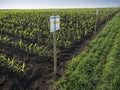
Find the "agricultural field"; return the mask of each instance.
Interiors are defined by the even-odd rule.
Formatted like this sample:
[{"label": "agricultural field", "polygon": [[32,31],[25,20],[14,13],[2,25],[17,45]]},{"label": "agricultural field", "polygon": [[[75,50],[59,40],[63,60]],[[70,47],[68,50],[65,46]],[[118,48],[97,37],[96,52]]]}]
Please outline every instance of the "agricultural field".
[{"label": "agricultural field", "polygon": [[80,54],[72,59],[66,69],[64,75],[57,83],[60,90],[120,90],[120,24],[120,11],[111,21],[107,23],[107,24],[101,32],[92,40]]},{"label": "agricultural field", "polygon": [[[98,8],[100,9],[59,9],[23,10],[0,10],[0,73],[0,90],[19,90],[17,89],[25,90],[29,89],[38,90],[49,90],[53,89],[53,84],[55,80],[60,78],[63,74],[67,63],[72,57],[74,53],[78,48],[78,47],[83,45],[84,42],[88,40],[92,37],[96,37],[95,38],[80,55],[72,60],[68,66],[65,72],[65,78],[58,80],[57,85],[61,90],[77,90],[81,89],[90,90],[94,89],[94,88],[99,90],[103,88],[108,89],[104,86],[109,85],[108,90],[109,90],[109,87],[113,89],[110,90],[114,90],[114,87],[112,88],[111,84],[105,82],[106,77],[110,75],[109,72],[115,68],[117,70],[112,73],[114,80],[119,80],[119,75],[114,76],[119,69],[115,67],[112,69],[110,65],[120,64],[114,61],[118,61],[118,57],[113,57],[115,53],[115,55],[119,55],[119,52],[115,51],[115,50],[119,49],[119,40],[120,32],[118,24],[120,17],[118,13],[120,10],[117,8]],[[60,16],[60,30],[56,31],[57,50],[58,68],[58,72],[56,76],[54,75],[53,66],[53,34],[50,30],[50,16],[54,14]],[[106,25],[107,22],[111,20],[117,13],[117,15],[113,20]],[[100,33],[100,31],[105,25],[107,26]],[[85,86],[89,84],[89,87]],[[97,15],[97,10],[99,11]],[[77,73],[79,70],[79,74]],[[100,72],[100,76],[98,75]],[[79,80],[78,82],[75,80]],[[98,83],[100,83],[99,85],[98,87]],[[91,85],[95,85],[94,87]],[[120,87],[115,87],[118,88]]]}]

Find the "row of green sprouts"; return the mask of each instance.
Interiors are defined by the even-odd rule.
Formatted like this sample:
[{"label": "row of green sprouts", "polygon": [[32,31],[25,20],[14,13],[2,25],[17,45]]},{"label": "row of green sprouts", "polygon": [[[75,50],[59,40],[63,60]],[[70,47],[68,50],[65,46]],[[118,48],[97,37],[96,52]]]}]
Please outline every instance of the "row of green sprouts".
[{"label": "row of green sprouts", "polygon": [[0,54],[0,66],[7,68],[13,71],[13,72],[17,72],[18,74],[18,72],[24,74],[25,72],[25,63],[21,62],[18,61],[13,58],[15,57],[11,58],[10,58],[3,54]]}]

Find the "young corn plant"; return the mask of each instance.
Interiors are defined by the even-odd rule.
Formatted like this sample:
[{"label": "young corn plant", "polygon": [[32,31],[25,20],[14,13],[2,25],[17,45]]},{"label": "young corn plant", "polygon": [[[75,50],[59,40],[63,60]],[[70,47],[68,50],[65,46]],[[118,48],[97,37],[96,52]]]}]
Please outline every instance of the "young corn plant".
[{"label": "young corn plant", "polygon": [[25,63],[23,63],[21,69],[22,72],[25,73]]}]

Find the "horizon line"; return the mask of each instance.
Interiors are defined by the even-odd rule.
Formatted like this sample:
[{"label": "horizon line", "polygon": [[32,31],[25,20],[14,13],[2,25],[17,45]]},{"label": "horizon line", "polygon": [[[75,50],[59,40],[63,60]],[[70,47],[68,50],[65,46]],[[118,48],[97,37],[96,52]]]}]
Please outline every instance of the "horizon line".
[{"label": "horizon line", "polygon": [[14,9],[12,10],[18,9],[16,10],[20,9],[18,10],[24,10],[37,9],[80,9],[89,8],[87,9],[92,8],[120,8],[119,6],[117,7],[118,6],[114,7],[116,6],[112,6],[110,7],[68,7],[60,8],[62,7],[54,8],[56,7],[50,8],[0,8],[0,11],[2,9],[6,10],[5,9],[7,10],[10,9],[8,10],[12,9],[10,10]]}]

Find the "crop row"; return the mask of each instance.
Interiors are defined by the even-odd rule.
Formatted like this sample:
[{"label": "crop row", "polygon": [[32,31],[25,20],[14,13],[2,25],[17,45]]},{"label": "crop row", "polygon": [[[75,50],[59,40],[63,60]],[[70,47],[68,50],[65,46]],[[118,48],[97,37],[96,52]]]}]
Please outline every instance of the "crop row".
[{"label": "crop row", "polygon": [[14,37],[9,37],[9,35],[0,35],[0,42],[5,44],[10,45],[13,47],[18,48],[16,49],[21,49],[26,52],[30,54],[33,53],[42,57],[46,56],[50,57],[48,56],[52,56],[51,55],[50,51],[46,51],[49,49],[47,47],[41,46],[40,46],[36,43],[29,43],[31,44],[25,43],[22,39],[18,39],[14,40]]},{"label": "crop row", "polygon": [[[3,54],[0,54],[0,67],[4,67],[8,68],[14,72],[17,72],[18,74],[18,72],[23,74],[24,72],[25,74],[25,63],[18,62],[13,58],[15,57],[11,58],[7,57]],[[2,72],[1,71],[1,73],[2,73]]]}]

